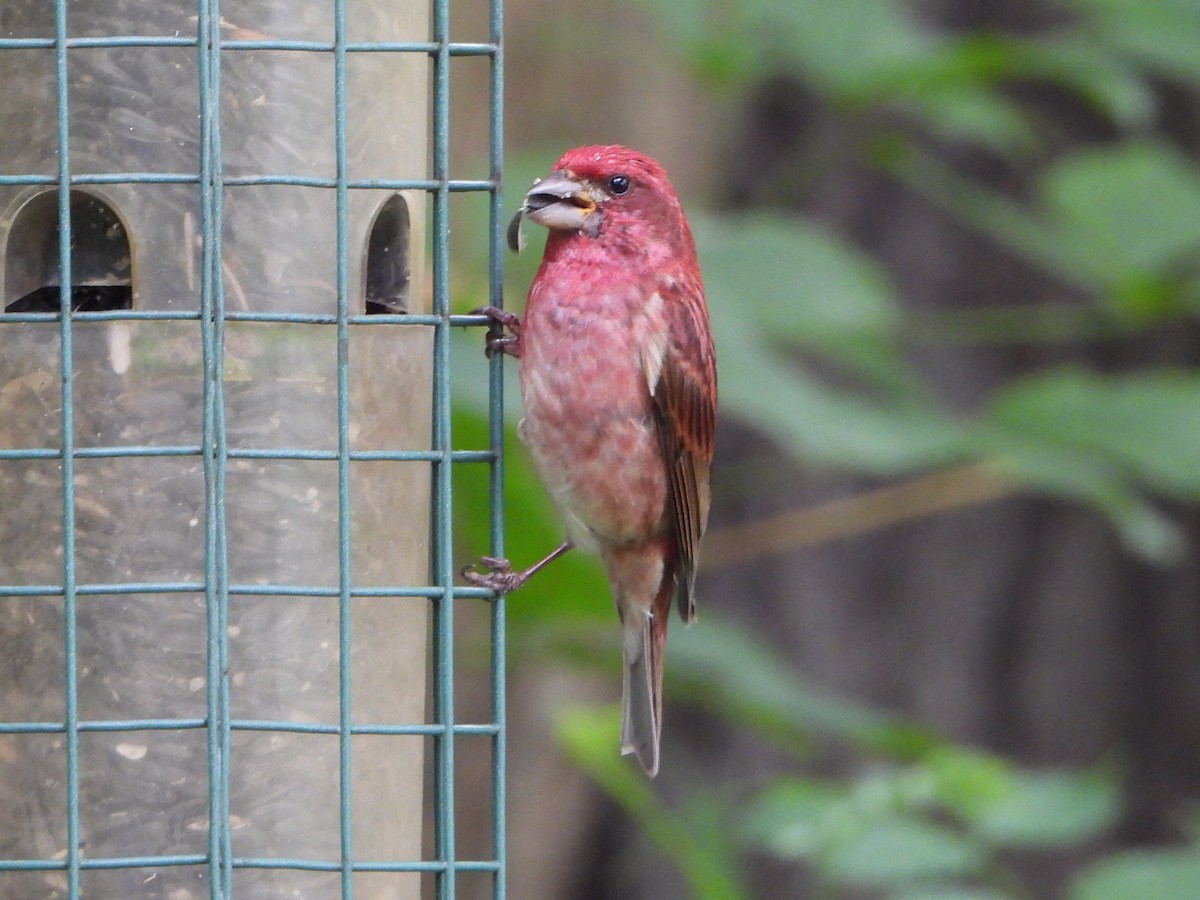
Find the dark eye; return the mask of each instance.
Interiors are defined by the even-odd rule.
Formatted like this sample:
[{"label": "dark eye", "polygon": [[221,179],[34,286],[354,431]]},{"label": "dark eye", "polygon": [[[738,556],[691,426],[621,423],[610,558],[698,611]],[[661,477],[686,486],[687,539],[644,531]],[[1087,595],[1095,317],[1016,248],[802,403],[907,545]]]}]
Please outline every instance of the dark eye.
[{"label": "dark eye", "polygon": [[615,196],[623,195],[630,189],[631,183],[629,178],[624,175],[613,175],[608,182],[608,186],[611,193]]}]

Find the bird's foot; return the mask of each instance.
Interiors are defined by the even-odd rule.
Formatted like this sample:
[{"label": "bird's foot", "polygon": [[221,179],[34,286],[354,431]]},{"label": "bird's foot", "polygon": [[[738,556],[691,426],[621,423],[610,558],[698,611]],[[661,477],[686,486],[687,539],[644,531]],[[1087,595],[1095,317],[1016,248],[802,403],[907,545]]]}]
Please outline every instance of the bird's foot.
[{"label": "bird's foot", "polygon": [[486,572],[477,571],[476,565],[466,566],[461,572],[462,577],[474,586],[489,588],[502,595],[506,594],[517,589],[533,574],[532,570],[514,571],[509,560],[495,557],[483,556],[478,564],[486,568]]},{"label": "bird's foot", "polygon": [[488,572],[479,572],[474,565],[465,567],[461,572],[462,577],[473,585],[489,588],[502,595],[515,590],[521,586],[531,577],[547,565],[560,557],[573,547],[573,542],[567,540],[538,562],[522,570],[514,571],[510,562],[506,559],[487,556],[482,557],[480,564],[487,568]]},{"label": "bird's foot", "polygon": [[489,318],[493,324],[487,335],[485,345],[485,353],[489,359],[496,353],[505,354],[515,357],[520,357],[520,319],[515,313],[493,306],[486,306],[471,311],[476,315],[483,315]]}]

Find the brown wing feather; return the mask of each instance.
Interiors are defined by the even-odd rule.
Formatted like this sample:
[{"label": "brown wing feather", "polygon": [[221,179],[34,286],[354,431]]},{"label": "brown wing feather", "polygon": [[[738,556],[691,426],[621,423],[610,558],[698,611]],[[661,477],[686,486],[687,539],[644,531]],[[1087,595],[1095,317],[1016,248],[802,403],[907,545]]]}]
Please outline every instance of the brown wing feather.
[{"label": "brown wing feather", "polygon": [[662,447],[668,475],[668,507],[678,554],[677,603],[681,617],[690,623],[695,617],[694,583],[698,545],[706,527],[711,498],[709,476],[714,444],[716,401],[716,369],[710,327],[699,280],[692,284],[672,284],[661,289],[667,323],[665,347],[657,384],[651,385],[659,420]]}]

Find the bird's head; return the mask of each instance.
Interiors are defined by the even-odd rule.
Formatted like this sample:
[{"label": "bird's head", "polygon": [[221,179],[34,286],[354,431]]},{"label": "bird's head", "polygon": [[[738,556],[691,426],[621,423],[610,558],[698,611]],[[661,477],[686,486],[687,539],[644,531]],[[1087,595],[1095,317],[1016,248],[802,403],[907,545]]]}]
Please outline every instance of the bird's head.
[{"label": "bird's head", "polygon": [[619,242],[670,243],[683,239],[691,240],[680,203],[662,167],[650,157],[621,146],[583,146],[567,152],[557,161],[550,174],[536,182],[527,194],[510,231],[510,245],[515,243],[515,233],[521,214],[560,235],[582,235],[592,238],[607,236]]}]

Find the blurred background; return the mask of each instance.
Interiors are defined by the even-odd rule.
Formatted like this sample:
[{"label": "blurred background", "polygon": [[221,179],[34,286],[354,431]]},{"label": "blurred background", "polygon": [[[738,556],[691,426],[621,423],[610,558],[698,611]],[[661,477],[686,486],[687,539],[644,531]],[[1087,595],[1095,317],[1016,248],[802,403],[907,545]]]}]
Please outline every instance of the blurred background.
[{"label": "blurred background", "polygon": [[[507,206],[570,145],[623,142],[657,157],[672,175],[697,233],[719,356],[721,403],[712,523],[702,553],[699,623],[685,631],[676,620],[668,645],[663,768],[653,783],[618,755],[619,642],[615,614],[597,565],[572,554],[510,598],[509,893],[520,900],[812,898],[1121,900],[1200,897],[1200,328],[1200,3],[1169,0],[508,0],[507,19]],[[519,565],[541,557],[563,535],[511,432],[506,552]],[[460,312],[487,301],[485,198],[456,198],[453,263]],[[463,177],[486,172],[486,66],[455,69],[454,164]],[[456,445],[486,446],[486,367],[474,329],[457,345]],[[486,551],[486,483],[465,470],[456,484],[463,564]],[[530,247],[507,267],[507,304],[519,310],[541,253],[541,230],[529,227]],[[460,2],[456,39],[487,31],[481,4]],[[462,788],[463,852],[487,842]],[[477,697],[464,681],[463,708],[488,701],[482,652]],[[484,619],[462,618],[463,642],[485,642]]]}]

